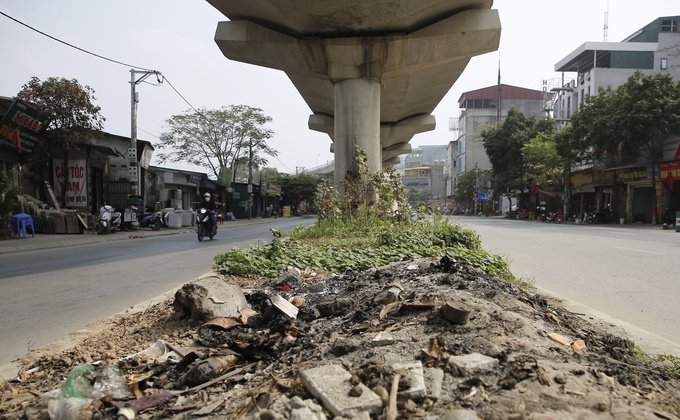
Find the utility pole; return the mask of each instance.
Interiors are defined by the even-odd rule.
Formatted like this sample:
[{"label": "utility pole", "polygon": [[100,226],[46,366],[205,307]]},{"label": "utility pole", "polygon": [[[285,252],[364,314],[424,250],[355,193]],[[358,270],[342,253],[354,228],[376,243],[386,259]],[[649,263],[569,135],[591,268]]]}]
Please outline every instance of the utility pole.
[{"label": "utility pole", "polygon": [[252,210],[253,196],[252,173],[253,149],[252,140],[251,136],[249,139],[249,166],[248,185],[247,187],[249,196],[247,209],[248,213],[248,219],[250,220],[252,217]]},{"label": "utility pole", "polygon": [[[135,86],[143,81],[152,74],[155,74],[159,83],[163,83],[160,77],[162,77],[161,73],[157,71],[139,70],[131,69],[131,127],[130,146],[128,150],[129,170],[129,180],[131,184],[133,195],[141,196],[146,203],[145,193],[141,191],[141,184],[140,180],[141,172],[139,169],[137,154],[137,112],[138,96]],[[138,79],[136,79],[136,74],[143,75]]]}]

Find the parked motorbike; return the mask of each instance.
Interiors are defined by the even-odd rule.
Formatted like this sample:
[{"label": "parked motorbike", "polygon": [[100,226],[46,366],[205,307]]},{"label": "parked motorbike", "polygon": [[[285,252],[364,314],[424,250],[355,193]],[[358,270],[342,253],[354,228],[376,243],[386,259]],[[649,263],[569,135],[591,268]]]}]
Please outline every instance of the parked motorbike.
[{"label": "parked motorbike", "polygon": [[206,235],[212,240],[217,232],[217,225],[211,219],[211,212],[205,208],[201,208],[197,213],[197,232],[198,240],[202,242]]},{"label": "parked motorbike", "polygon": [[546,209],[545,206],[541,205],[542,206],[537,206],[536,211],[536,220],[546,221],[546,217],[547,217],[546,213]]},{"label": "parked motorbike", "polygon": [[563,218],[560,211],[558,210],[554,212],[549,212],[546,217],[546,221],[549,222],[553,222],[559,224],[563,222]]},{"label": "parked motorbike", "polygon": [[599,224],[613,223],[614,222],[611,208],[610,204],[604,209],[595,213],[594,219],[594,223]]},{"label": "parked motorbike", "polygon": [[120,212],[116,212],[112,206],[104,204],[100,209],[98,220],[95,231],[96,234],[109,233],[115,233],[120,227],[122,219],[122,216]]},{"label": "parked motorbike", "polygon": [[675,227],[676,218],[675,216],[675,212],[670,211],[670,209],[667,209],[664,215],[662,220],[663,224],[663,229],[674,229]]},{"label": "parked motorbike", "polygon": [[159,231],[162,226],[162,212],[153,212],[155,213],[142,214],[138,216],[139,228],[150,228],[155,231]]},{"label": "parked motorbike", "polygon": [[584,212],[583,216],[581,220],[582,223],[586,223],[591,224],[595,221],[595,213],[593,212]]}]

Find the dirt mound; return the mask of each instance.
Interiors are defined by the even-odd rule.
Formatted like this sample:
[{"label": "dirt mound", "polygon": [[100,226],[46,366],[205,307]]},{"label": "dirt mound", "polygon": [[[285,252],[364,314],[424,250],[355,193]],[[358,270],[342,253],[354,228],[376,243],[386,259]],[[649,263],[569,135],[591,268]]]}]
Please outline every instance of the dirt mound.
[{"label": "dirt mound", "polygon": [[[115,319],[105,331],[86,338],[80,345],[60,353],[33,352],[24,359],[20,380],[3,384],[1,418],[48,418],[44,392],[64,389],[68,376],[76,367],[98,361],[94,368],[100,372],[103,366],[116,366],[125,376],[131,395],[124,398],[96,397],[79,409],[81,418],[111,418],[135,411],[140,418],[194,418],[331,419],[337,414],[332,401],[325,401],[302,377],[316,367],[337,365],[348,374],[348,394],[340,397],[359,400],[374,392],[380,398],[378,410],[353,413],[354,418],[529,419],[678,419],[680,414],[679,382],[671,375],[672,364],[635,355],[634,342],[608,333],[577,314],[566,311],[556,302],[448,259],[425,259],[395,263],[378,269],[329,276],[310,273],[276,279],[229,278],[241,286],[251,307],[238,319],[218,319],[199,326],[177,320],[170,301],[153,306],[146,311]],[[473,366],[465,364],[469,357],[483,362]],[[404,372],[404,366],[417,366],[412,373]],[[54,401],[65,400],[53,392]]]}]

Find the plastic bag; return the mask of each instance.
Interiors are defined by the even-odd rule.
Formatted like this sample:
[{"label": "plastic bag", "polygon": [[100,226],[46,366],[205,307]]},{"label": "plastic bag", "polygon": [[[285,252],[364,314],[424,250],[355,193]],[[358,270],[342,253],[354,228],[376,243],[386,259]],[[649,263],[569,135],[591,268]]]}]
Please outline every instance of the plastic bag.
[{"label": "plastic bag", "polygon": [[125,375],[115,365],[106,364],[100,368],[99,372],[93,386],[92,394],[94,398],[102,398],[110,395],[113,399],[124,399],[132,396]]},{"label": "plastic bag", "polygon": [[96,369],[94,365],[90,364],[84,364],[75,367],[69,372],[64,389],[64,396],[67,398],[92,398],[92,392],[94,380],[96,379]]},{"label": "plastic bag", "polygon": [[86,418],[85,416],[81,416],[82,411],[87,410],[93,401],[92,399],[84,398],[63,398],[61,399],[50,399],[48,402],[48,413],[51,420],[75,420],[81,418]]},{"label": "plastic bag", "polygon": [[98,368],[91,364],[85,364],[76,367],[69,372],[64,390],[64,396],[68,398],[94,398],[98,399],[103,397],[110,396],[116,399],[122,399],[130,397],[131,395],[125,376],[116,366],[108,364],[102,365]]}]

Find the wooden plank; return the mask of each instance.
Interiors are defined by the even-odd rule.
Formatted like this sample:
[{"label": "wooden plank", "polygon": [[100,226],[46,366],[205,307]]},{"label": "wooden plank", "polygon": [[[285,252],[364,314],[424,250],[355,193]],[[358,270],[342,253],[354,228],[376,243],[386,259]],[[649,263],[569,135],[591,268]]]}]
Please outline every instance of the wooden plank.
[{"label": "wooden plank", "polygon": [[61,210],[59,203],[49,182],[45,181],[45,185],[47,192],[47,196],[48,200],[52,206],[53,207],[57,210]]},{"label": "wooden plank", "polygon": [[88,228],[88,225],[86,221],[84,220],[80,214],[76,213],[76,215],[78,219],[82,225],[85,230],[89,229]]},{"label": "wooden plank", "polygon": [[295,319],[298,313],[298,308],[289,302],[279,295],[275,295],[270,298],[271,303],[281,312],[288,316],[290,319]]}]

